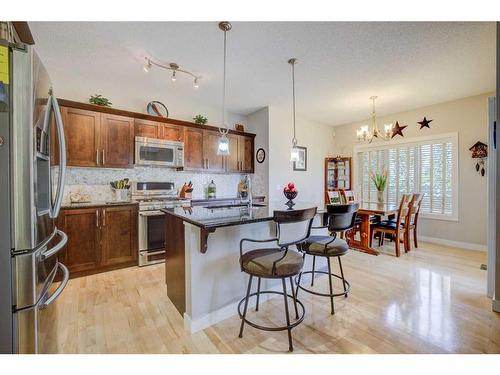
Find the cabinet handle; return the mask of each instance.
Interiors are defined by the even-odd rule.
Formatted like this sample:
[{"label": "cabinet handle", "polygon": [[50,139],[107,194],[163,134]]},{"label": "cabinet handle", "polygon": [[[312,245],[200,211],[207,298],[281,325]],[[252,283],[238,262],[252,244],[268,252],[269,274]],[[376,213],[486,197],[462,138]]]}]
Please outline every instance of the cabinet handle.
[{"label": "cabinet handle", "polygon": [[103,225],[101,226],[105,227],[106,225],[106,209],[103,209]]},{"label": "cabinet handle", "polygon": [[96,227],[99,228],[99,209],[96,209]]},{"label": "cabinet handle", "polygon": [[102,165],[106,164],[105,163],[105,151],[103,148],[102,153]]},{"label": "cabinet handle", "polygon": [[96,164],[99,165],[99,151],[100,150],[96,149]]},{"label": "cabinet handle", "polygon": [[209,166],[209,160],[207,157],[207,169],[211,168]]}]

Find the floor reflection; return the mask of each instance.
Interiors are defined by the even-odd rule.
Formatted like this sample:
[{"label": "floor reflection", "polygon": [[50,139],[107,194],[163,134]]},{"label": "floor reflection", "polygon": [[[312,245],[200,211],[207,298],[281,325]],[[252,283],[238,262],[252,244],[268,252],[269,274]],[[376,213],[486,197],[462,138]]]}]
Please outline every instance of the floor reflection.
[{"label": "floor reflection", "polygon": [[404,299],[391,302],[385,313],[385,322],[393,328],[401,329],[437,346],[447,351],[456,351],[457,328],[454,323],[451,300],[451,276],[442,274],[425,268],[418,268],[411,277],[412,281],[408,286],[408,293],[404,293]]}]

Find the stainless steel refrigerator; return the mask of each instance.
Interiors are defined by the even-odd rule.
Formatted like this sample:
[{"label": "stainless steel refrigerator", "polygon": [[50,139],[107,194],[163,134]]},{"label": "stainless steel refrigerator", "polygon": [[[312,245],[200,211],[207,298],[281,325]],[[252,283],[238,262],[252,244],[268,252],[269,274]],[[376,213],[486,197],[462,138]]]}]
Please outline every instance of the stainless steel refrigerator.
[{"label": "stainless steel refrigerator", "polygon": [[56,228],[56,219],[59,213],[63,196],[66,156],[62,119],[57,101],[52,90],[50,78],[32,46],[0,39],[0,246],[0,353],[44,353],[55,347],[57,320],[56,301],[67,284],[69,277],[68,269],[57,258],[67,241],[67,235]]}]

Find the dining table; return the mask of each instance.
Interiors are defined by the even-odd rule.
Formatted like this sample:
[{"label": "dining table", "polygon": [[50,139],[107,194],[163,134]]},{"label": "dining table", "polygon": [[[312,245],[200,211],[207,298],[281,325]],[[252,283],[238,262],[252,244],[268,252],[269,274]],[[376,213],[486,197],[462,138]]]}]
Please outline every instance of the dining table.
[{"label": "dining table", "polygon": [[356,228],[346,234],[346,237],[349,247],[356,250],[373,255],[379,255],[380,252],[375,249],[371,246],[370,241],[372,235],[371,230],[371,218],[374,216],[388,216],[397,214],[398,206],[393,204],[374,202],[366,202],[360,201],[357,215],[360,220],[359,225],[359,238],[356,238]]}]

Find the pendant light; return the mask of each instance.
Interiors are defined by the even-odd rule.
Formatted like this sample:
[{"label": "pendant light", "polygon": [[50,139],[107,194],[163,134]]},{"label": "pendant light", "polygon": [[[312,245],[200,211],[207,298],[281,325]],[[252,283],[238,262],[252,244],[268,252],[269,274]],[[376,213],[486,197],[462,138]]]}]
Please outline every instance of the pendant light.
[{"label": "pendant light", "polygon": [[299,162],[299,149],[297,148],[296,129],[296,125],[295,102],[295,76],[294,72],[295,64],[299,61],[295,58],[290,58],[287,62],[291,65],[292,77],[292,101],[293,123],[293,132],[292,145],[290,157],[290,162]]},{"label": "pendant light", "polygon": [[231,30],[232,26],[229,22],[225,21],[219,23],[218,27],[223,31],[224,35],[223,39],[224,43],[223,68],[223,81],[222,104],[222,123],[220,128],[219,126],[220,137],[218,142],[218,146],[217,155],[226,155],[226,156],[230,154],[229,147],[229,141],[227,135],[229,130],[225,124],[225,108],[226,86],[226,35],[227,31]]}]

